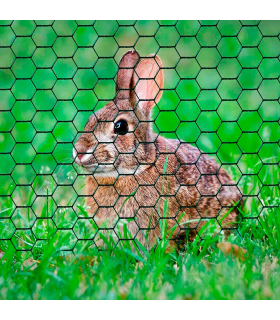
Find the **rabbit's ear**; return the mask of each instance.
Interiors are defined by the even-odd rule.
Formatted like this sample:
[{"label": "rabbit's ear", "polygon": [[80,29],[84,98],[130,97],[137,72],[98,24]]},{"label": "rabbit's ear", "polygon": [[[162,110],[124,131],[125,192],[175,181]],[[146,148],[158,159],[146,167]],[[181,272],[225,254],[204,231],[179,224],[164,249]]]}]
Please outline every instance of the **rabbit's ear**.
[{"label": "rabbit's ear", "polygon": [[120,61],[119,65],[119,69],[117,74],[116,89],[116,99],[129,99],[130,97],[130,91],[132,84],[133,69],[137,63],[139,59],[139,55],[137,51],[132,50],[124,54]]},{"label": "rabbit's ear", "polygon": [[157,103],[158,103],[162,95],[163,84],[164,80],[161,60],[158,56],[150,55],[141,60],[136,67],[133,76],[133,84],[135,95],[135,99],[138,103],[141,110],[145,115],[149,114],[152,107]]}]

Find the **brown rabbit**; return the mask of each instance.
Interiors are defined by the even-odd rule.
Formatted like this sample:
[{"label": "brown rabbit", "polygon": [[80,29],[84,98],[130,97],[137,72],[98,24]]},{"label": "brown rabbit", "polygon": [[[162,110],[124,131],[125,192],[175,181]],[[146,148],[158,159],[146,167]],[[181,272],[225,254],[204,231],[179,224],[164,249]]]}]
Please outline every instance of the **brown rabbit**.
[{"label": "brown rabbit", "polygon": [[121,59],[117,76],[116,96],[114,100],[110,102],[90,117],[82,134],[77,141],[73,150],[73,156],[77,164],[82,166],[88,175],[86,181],[86,203],[98,226],[102,227],[105,221],[110,222],[106,227],[114,228],[117,220],[123,218],[134,218],[128,224],[128,229],[132,236],[137,238],[142,244],[146,245],[144,234],[148,228],[148,243],[152,246],[161,234],[159,220],[165,212],[165,219],[168,219],[168,229],[174,231],[173,238],[179,238],[185,235],[185,229],[189,230],[189,239],[192,240],[207,218],[218,218],[223,229],[236,228],[238,212],[236,207],[229,209],[234,203],[238,203],[242,197],[238,189],[226,171],[217,164],[215,160],[204,154],[197,148],[182,141],[166,139],[152,132],[151,119],[151,109],[161,99],[163,86],[163,76],[162,63],[159,57],[151,55],[141,59],[136,51],[128,51]]}]

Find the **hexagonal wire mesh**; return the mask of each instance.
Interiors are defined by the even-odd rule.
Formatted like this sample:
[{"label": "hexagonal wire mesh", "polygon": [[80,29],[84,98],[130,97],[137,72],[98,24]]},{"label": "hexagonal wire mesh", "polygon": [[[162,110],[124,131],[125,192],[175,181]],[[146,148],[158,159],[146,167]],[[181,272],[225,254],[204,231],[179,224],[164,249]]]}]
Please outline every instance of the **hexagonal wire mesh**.
[{"label": "hexagonal wire mesh", "polygon": [[[209,219],[215,222],[217,230],[237,230],[244,219],[255,219],[268,208],[279,206],[279,127],[280,21],[0,21],[0,180],[0,242],[3,247],[9,241],[18,250],[41,251],[51,238],[60,243],[61,250],[80,250],[86,247],[106,248],[132,238],[136,244],[151,245],[161,236],[164,228],[168,229],[165,235],[175,239],[194,236]],[[118,66],[122,56],[129,50],[136,50],[132,55],[133,64],[125,59],[117,79]],[[154,57],[143,59],[149,54],[156,54],[160,59]],[[85,171],[73,161],[85,164]],[[162,72],[165,80],[162,86]]]}]

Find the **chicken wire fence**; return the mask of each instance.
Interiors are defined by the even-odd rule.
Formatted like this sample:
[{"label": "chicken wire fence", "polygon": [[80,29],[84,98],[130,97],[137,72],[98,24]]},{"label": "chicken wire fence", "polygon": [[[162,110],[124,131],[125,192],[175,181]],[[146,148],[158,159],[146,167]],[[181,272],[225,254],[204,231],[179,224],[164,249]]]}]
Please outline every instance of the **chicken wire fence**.
[{"label": "chicken wire fence", "polygon": [[[113,237],[116,245],[128,240],[141,242],[140,235],[154,232],[160,239],[165,221],[172,221],[172,239],[182,238],[182,232],[195,235],[208,220],[214,221],[216,229],[222,234],[227,230],[237,234],[242,221],[256,219],[268,210],[279,207],[279,129],[280,21],[0,21],[0,30],[0,244],[2,249],[11,244],[18,251],[40,251],[51,239],[59,244],[61,250],[74,251],[96,247],[102,251]],[[162,64],[156,63],[165,76],[163,88],[157,83],[161,100],[154,98],[151,120],[154,141],[139,141],[142,132],[139,123],[144,122],[137,114],[134,104],[131,111],[139,122],[132,128],[133,148],[126,151],[127,143],[122,140],[118,145],[116,139],[126,139],[124,134],[115,131],[114,139],[107,141],[108,127],[95,131],[101,122],[114,123],[123,109],[116,96],[116,83],[118,68],[122,55],[131,50],[138,51],[139,58],[133,67],[151,53],[160,57]],[[75,147],[75,142],[86,132],[98,142],[95,147],[109,143],[114,150],[110,165],[114,167],[114,177],[98,175],[98,171],[86,171],[76,164],[80,152],[88,158],[88,149]],[[220,216],[225,206],[219,195],[224,186],[233,188],[238,196],[227,212]],[[114,111],[108,112],[111,118],[92,116],[95,120],[90,130],[84,129],[90,116],[109,103],[114,104]],[[190,164],[178,157],[178,151],[185,142],[197,148],[188,147],[184,152],[196,155]],[[118,162],[121,157],[129,161],[137,159],[137,165],[133,173],[124,167],[119,171]],[[204,172],[198,162],[208,154],[216,163],[210,171],[211,159]],[[142,177],[137,170],[144,165],[154,168],[156,173]],[[156,142],[161,137],[180,140],[180,142],[167,142],[159,148]],[[106,166],[109,160],[103,155],[99,161],[91,148],[94,161]],[[223,181],[219,174],[225,169],[233,181]],[[236,223],[222,218],[238,211]],[[143,145],[141,162],[135,153]],[[104,238],[104,229],[109,232],[111,238]],[[155,157],[148,161],[150,153],[155,152]],[[204,187],[200,188],[199,183],[203,176]],[[183,212],[189,219],[181,220]],[[217,188],[211,188],[214,178]],[[152,144],[156,147],[150,150],[147,146]],[[242,200],[243,206],[235,210]],[[193,193],[197,195],[191,203]],[[119,128],[127,124],[119,123]]]}]

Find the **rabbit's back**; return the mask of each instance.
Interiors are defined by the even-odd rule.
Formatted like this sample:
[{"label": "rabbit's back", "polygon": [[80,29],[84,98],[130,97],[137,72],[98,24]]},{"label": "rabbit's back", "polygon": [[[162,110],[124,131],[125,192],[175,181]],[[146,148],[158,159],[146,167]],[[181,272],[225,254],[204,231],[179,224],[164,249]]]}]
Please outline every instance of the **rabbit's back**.
[{"label": "rabbit's back", "polygon": [[187,143],[182,141],[166,139],[160,136],[156,140],[157,149],[162,153],[158,158],[162,157],[160,167],[161,170],[165,167],[168,176],[176,176],[176,183],[170,187],[175,195],[176,199],[180,206],[180,209],[177,214],[177,218],[180,217],[180,221],[184,223],[188,219],[194,221],[189,224],[190,227],[198,229],[210,218],[217,218],[222,228],[227,229],[236,228],[239,215],[237,204],[240,204],[242,196],[239,190],[228,174],[214,158],[202,153],[199,149]]}]

